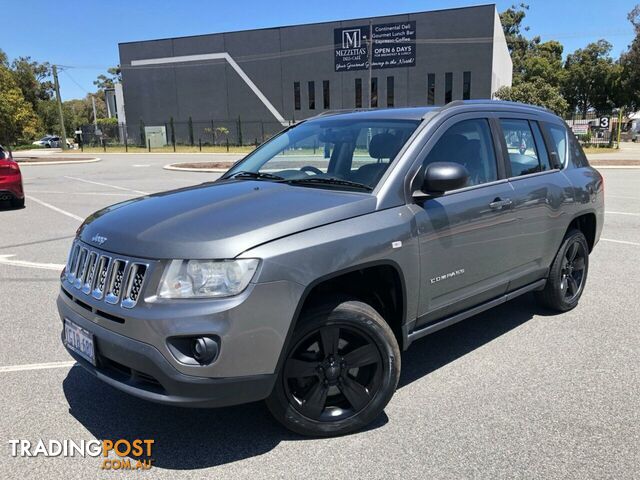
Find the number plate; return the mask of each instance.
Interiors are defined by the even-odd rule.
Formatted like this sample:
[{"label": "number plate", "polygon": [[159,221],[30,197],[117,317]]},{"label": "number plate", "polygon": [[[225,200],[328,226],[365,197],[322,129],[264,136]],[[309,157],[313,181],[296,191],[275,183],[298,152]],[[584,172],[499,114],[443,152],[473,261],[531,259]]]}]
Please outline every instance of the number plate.
[{"label": "number plate", "polygon": [[64,323],[65,337],[65,342],[67,347],[81,356],[94,365],[96,364],[95,359],[93,335],[89,332],[67,319],[66,318]]}]

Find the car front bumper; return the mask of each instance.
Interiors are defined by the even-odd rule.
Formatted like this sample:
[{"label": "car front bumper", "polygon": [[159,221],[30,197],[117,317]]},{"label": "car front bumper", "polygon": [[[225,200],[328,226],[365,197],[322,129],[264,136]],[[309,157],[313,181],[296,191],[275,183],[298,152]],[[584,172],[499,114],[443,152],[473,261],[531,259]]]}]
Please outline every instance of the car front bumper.
[{"label": "car front bumper", "polygon": [[[95,366],[66,348],[78,363],[98,378],[123,391],[148,400],[170,404],[197,407],[216,407],[250,402],[264,399],[270,394],[277,376],[277,365],[302,291],[300,286],[287,282],[271,282],[251,285],[244,293],[234,298],[209,301],[188,301],[140,303],[134,308],[128,309],[98,301],[63,282],[57,303],[63,330],[62,340],[64,344],[64,320],[68,319],[94,335]],[[168,346],[168,340],[175,337],[207,335],[219,339],[219,355],[208,365],[186,364],[178,359]]]},{"label": "car front bumper", "polygon": [[[271,393],[277,374],[264,374],[224,378],[210,378],[187,375],[175,369],[158,349],[146,343],[117,334],[86,319],[59,301],[58,304],[63,321],[66,318],[93,334],[96,359],[95,366],[68,348],[69,354],[84,368],[99,379],[120,390],[140,398],[159,403],[189,407],[220,407],[250,402],[264,399]],[[61,338],[64,345],[64,328]]]}]

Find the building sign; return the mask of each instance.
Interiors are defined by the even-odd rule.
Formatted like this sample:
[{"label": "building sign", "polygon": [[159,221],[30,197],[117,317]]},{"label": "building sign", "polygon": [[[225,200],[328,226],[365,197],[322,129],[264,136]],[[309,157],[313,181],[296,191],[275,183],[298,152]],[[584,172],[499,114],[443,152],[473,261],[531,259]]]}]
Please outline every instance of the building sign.
[{"label": "building sign", "polygon": [[[416,21],[372,25],[372,33],[373,47],[371,55],[372,69],[391,68],[414,66],[416,61],[415,45],[416,35]],[[360,26],[334,29],[335,59],[335,72],[369,69],[369,26]]]}]

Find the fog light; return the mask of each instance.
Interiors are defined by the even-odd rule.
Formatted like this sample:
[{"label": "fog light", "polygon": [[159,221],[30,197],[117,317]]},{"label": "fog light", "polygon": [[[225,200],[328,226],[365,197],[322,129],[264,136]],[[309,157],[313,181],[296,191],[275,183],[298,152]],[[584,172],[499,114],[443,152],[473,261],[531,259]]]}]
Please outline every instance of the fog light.
[{"label": "fog light", "polygon": [[212,339],[208,337],[200,337],[194,339],[192,343],[192,354],[194,359],[201,364],[208,364],[218,355],[218,344]]},{"label": "fog light", "polygon": [[215,335],[204,335],[200,336],[194,336],[172,337],[167,339],[167,345],[171,353],[180,363],[188,365],[199,366],[209,365],[215,361],[220,351],[220,338]]}]

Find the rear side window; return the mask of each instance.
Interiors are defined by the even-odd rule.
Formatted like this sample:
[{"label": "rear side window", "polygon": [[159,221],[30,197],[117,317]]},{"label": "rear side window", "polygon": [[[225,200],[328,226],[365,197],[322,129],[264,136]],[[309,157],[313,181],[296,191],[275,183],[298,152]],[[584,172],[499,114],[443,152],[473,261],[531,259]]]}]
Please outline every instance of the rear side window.
[{"label": "rear side window", "polygon": [[566,161],[567,153],[567,132],[565,128],[560,126],[554,125],[548,125],[548,129],[552,139],[556,151],[558,156],[558,161],[560,166],[564,166]]},{"label": "rear side window", "polygon": [[569,137],[569,152],[570,158],[574,166],[579,167],[588,167],[589,165],[588,161],[579,143],[573,133]]},{"label": "rear side window", "polygon": [[469,173],[468,185],[476,185],[497,180],[496,158],[489,125],[487,119],[472,119],[462,121],[449,128],[437,142],[426,157],[424,165],[436,162],[454,162],[463,165]]},{"label": "rear side window", "polygon": [[[541,161],[541,154],[544,150],[544,146],[539,140],[537,145],[537,143],[529,121],[516,119],[501,119],[500,122],[507,147],[509,159],[511,167],[511,176],[514,177],[536,173],[548,168],[548,157],[546,160],[547,168],[543,168],[543,164]],[[539,149],[538,143],[543,148]]]}]

